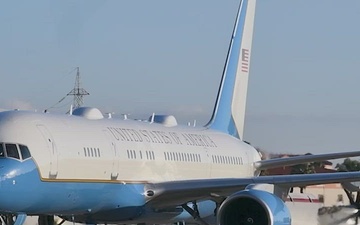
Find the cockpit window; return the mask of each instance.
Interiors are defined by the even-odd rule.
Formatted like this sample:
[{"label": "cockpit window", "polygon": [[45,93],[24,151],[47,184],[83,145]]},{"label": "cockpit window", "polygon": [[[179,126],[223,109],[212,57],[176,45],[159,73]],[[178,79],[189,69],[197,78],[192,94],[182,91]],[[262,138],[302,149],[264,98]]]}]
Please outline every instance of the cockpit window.
[{"label": "cockpit window", "polygon": [[21,160],[25,160],[32,157],[29,150],[27,146],[21,144],[5,143],[0,142],[0,158],[13,158]]},{"label": "cockpit window", "polygon": [[24,160],[31,157],[28,147],[23,145],[19,145],[20,150],[23,161]]},{"label": "cockpit window", "polygon": [[1,158],[5,157],[4,148],[3,147],[3,143],[0,143],[0,158]]},{"label": "cockpit window", "polygon": [[16,158],[16,159],[20,159],[19,153],[17,148],[16,144],[5,144],[7,157]]}]

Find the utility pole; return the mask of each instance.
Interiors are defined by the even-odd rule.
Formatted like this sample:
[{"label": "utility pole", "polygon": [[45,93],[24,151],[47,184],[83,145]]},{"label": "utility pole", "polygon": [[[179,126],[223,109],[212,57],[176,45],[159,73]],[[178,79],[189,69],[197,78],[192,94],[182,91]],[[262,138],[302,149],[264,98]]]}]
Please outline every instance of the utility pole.
[{"label": "utility pole", "polygon": [[83,96],[88,95],[90,94],[85,90],[86,89],[80,87],[80,76],[79,67],[77,67],[77,72],[75,81],[75,85],[73,89],[66,95],[69,96],[74,96],[73,103],[73,108],[76,109],[82,106],[83,104]]}]

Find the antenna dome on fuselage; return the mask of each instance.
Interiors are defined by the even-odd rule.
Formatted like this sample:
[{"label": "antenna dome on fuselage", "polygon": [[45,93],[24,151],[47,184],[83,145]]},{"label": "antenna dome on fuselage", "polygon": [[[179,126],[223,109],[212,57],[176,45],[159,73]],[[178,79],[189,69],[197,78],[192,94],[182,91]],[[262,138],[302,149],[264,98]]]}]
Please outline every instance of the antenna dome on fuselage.
[{"label": "antenna dome on fuselage", "polygon": [[149,121],[151,121],[153,116],[153,122],[161,124],[167,127],[170,127],[177,126],[177,122],[176,118],[172,115],[155,115],[155,114],[149,118]]},{"label": "antenna dome on fuselage", "polygon": [[82,107],[75,109],[72,114],[77,116],[81,116],[90,120],[92,120],[103,119],[104,117],[100,110],[98,108],[88,107]]}]

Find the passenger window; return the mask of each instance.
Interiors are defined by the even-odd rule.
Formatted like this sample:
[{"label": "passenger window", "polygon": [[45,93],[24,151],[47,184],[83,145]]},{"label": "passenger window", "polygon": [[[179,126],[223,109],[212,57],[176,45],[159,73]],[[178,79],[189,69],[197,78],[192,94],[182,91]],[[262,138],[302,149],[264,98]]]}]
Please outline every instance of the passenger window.
[{"label": "passenger window", "polygon": [[23,145],[19,145],[20,150],[23,161],[24,160],[31,157],[30,151],[29,151],[28,147]]},{"label": "passenger window", "polygon": [[14,144],[7,144],[5,145],[6,149],[7,157],[16,158],[16,159],[20,159],[18,149],[17,151],[17,146]]},{"label": "passenger window", "polygon": [[6,157],[5,156],[3,147],[3,143],[0,143],[0,158]]}]

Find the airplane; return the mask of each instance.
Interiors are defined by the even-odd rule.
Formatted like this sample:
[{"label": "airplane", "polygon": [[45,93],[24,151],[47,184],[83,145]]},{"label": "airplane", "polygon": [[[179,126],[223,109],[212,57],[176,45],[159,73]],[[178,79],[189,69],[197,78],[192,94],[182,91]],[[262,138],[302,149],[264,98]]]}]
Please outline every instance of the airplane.
[{"label": "airplane", "polygon": [[[99,109],[88,107],[82,107],[74,110],[69,114],[45,113],[14,110],[0,113],[0,213],[3,221],[10,225],[23,225],[27,216],[39,216],[39,225],[53,225],[55,215],[67,221],[90,224],[169,224],[182,221],[204,225],[217,224],[225,225],[242,224],[258,224],[287,225],[292,224],[291,214],[284,201],[291,187],[330,183],[348,183],[360,180],[360,172],[271,176],[259,176],[260,172],[265,169],[302,163],[346,157],[360,156],[360,151],[301,156],[289,158],[261,160],[260,153],[252,146],[243,140],[243,132],[248,75],[250,67],[251,50],[256,0],[241,0],[236,18],[217,98],[212,116],[209,123],[203,127],[178,126],[174,116],[152,115],[148,121],[124,120],[104,117]],[[275,186],[272,192],[250,188],[257,184],[270,184]]]},{"label": "airplane", "polygon": [[[292,225],[301,225],[305,224],[310,225],[354,225],[358,224],[355,220],[353,214],[358,212],[358,209],[351,206],[336,205],[330,206],[325,207],[321,201],[315,195],[304,192],[300,192],[300,187],[299,190],[290,192],[287,197],[284,201],[286,205],[291,213],[292,219]],[[266,191],[273,192],[273,185],[259,184],[252,187],[257,189]],[[38,217],[34,216],[30,216],[26,218],[24,225],[34,225],[38,224]],[[74,223],[69,221],[65,221],[58,217],[55,217],[55,224],[70,225],[82,225],[79,223]],[[182,221],[174,224],[181,225],[193,225],[196,223],[186,223]],[[174,225],[173,223],[168,225]]]}]

